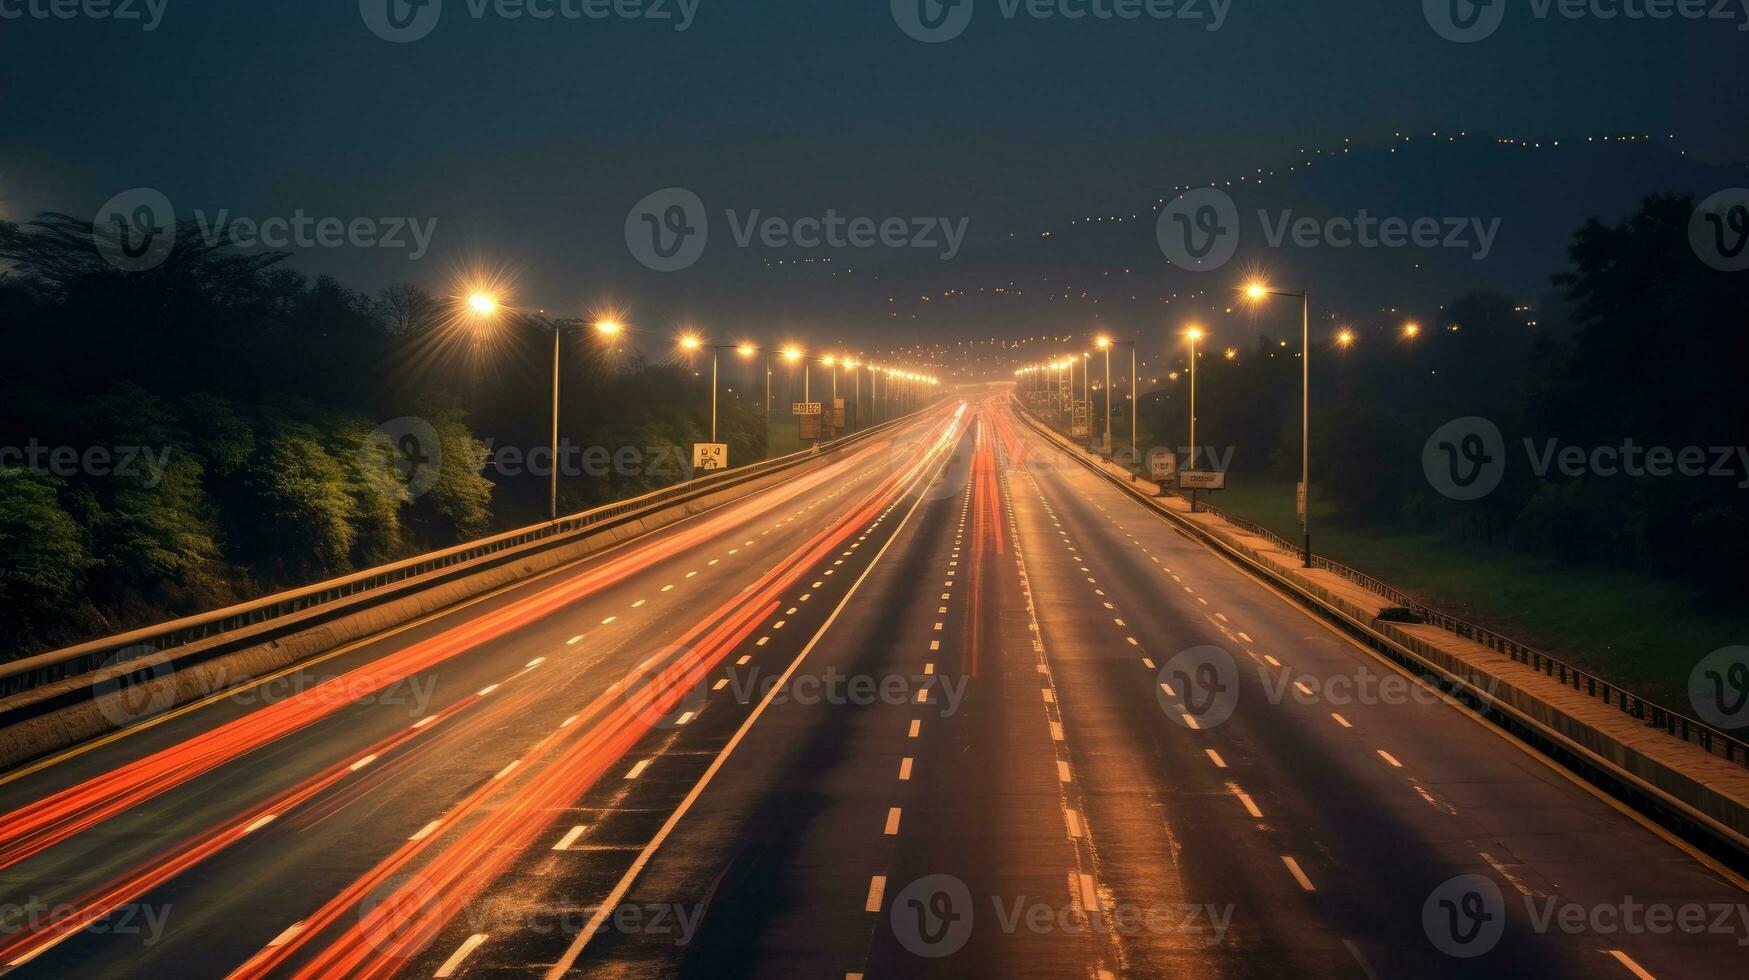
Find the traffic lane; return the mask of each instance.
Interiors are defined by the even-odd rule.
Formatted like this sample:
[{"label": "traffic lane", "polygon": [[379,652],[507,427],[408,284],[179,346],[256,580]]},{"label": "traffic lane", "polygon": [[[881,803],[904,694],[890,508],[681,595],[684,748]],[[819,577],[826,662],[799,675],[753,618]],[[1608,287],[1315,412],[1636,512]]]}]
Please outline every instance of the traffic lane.
[{"label": "traffic lane", "polygon": [[[502,794],[503,818],[488,812],[468,828],[454,827],[446,814],[443,831],[413,839],[392,858],[379,864],[352,889],[311,916],[313,924],[281,946],[265,950],[247,972],[255,976],[276,962],[307,962],[309,968],[374,970],[393,965],[396,957],[421,947],[424,935],[409,937],[410,943],[384,950],[375,920],[383,910],[368,912],[369,902],[357,903],[362,889],[389,876],[412,874],[414,878],[398,890],[398,897],[444,896],[442,907],[396,907],[382,924],[388,926],[405,912],[411,924],[437,926],[454,915],[454,903],[471,901],[504,871],[493,854],[505,860],[534,847],[535,839],[550,827],[550,813],[584,796],[605,768],[634,747],[633,740],[652,724],[647,719],[641,726],[622,730],[628,738],[604,756],[593,746],[597,731],[617,741],[621,729],[601,729],[591,720],[573,730],[584,735],[537,770],[524,766],[526,776]],[[750,637],[760,618],[781,605],[774,597],[802,581],[805,564],[830,558],[830,552],[847,544],[856,524],[865,521],[889,499],[890,487],[901,486],[918,470],[918,457],[913,457],[902,478],[864,501],[853,516],[795,557],[747,589],[749,597],[739,612],[723,611],[705,622],[720,624],[710,637],[702,636],[698,657],[678,649],[664,653],[663,662],[687,662],[704,671],[730,651],[716,644],[726,628],[736,630],[732,643]],[[355,908],[368,918],[349,931],[335,921]],[[831,566],[853,565],[858,544],[851,542]],[[617,715],[632,709],[642,718],[650,707],[627,701],[610,713]],[[625,778],[635,778],[652,763],[646,759],[628,771]],[[471,810],[484,798],[474,798],[464,805]],[[542,765],[533,754],[525,762]],[[476,871],[481,861],[489,861],[487,868]]]},{"label": "traffic lane", "polygon": [[[1311,913],[1326,922],[1326,947],[1334,954],[1338,938],[1379,969],[1410,969],[1444,975],[1463,972],[1464,961],[1443,955],[1430,940],[1421,913],[1440,888],[1456,877],[1492,871],[1477,847],[1447,838],[1453,828],[1439,819],[1449,812],[1430,805],[1400,778],[1394,758],[1341,740],[1347,721],[1299,712],[1250,668],[1292,664],[1292,658],[1238,647],[1234,628],[1195,593],[1169,587],[1149,595],[1150,545],[1128,541],[1137,530],[1113,521],[1103,501],[1077,494],[1064,499],[1093,504],[1064,518],[1096,570],[1103,563],[1113,596],[1147,651],[1152,636],[1166,643],[1154,662],[1167,664],[1156,678],[1181,687],[1195,687],[1194,673],[1175,670],[1172,658],[1202,648],[1221,648],[1216,661],[1228,663],[1235,697],[1223,704],[1229,718],[1202,716],[1201,727],[1226,764],[1222,771],[1257,809],[1281,859],[1292,858],[1296,867],[1281,866],[1312,898]],[[1522,969],[1549,975],[1583,974],[1597,969],[1598,952],[1579,943],[1557,954],[1547,941],[1536,941],[1526,910],[1503,901],[1490,914],[1513,919],[1514,926],[1492,942],[1494,955]],[[1168,718],[1182,707],[1169,703]],[[1284,605],[1286,615],[1301,615]]]},{"label": "traffic lane", "polygon": [[[1605,920],[1649,893],[1659,894],[1666,909],[1733,908],[1742,895],[1654,835],[1493,731],[1426,694],[1153,518],[1133,502],[1083,470],[1066,480],[1074,499],[1092,504],[1084,512],[1091,549],[1122,566],[1111,579],[1121,587],[1136,581],[1156,583],[1141,596],[1201,619],[1217,635],[1202,638],[1234,649],[1247,701],[1293,725],[1291,737],[1278,737],[1249,759],[1294,758],[1312,770],[1291,766],[1284,775],[1323,770],[1370,784],[1368,812],[1389,815],[1391,834],[1418,833],[1417,848],[1436,849],[1447,867],[1492,878],[1503,891],[1513,933],[1553,933],[1576,970],[1594,969],[1599,946],[1632,942],[1627,958],[1666,959],[1661,948],[1676,945],[1692,966],[1697,947],[1710,951],[1701,968],[1731,955],[1732,938],[1679,932],[1671,935],[1571,934],[1546,921],[1548,906],[1600,911]],[[1621,873],[1621,866],[1597,861],[1599,854],[1632,855],[1636,867],[1656,867],[1651,875]],[[1422,945],[1410,923],[1401,930],[1407,953]],[[1405,893],[1416,911],[1432,891]],[[1136,520],[1114,520],[1128,506]]]},{"label": "traffic lane", "polygon": [[980,576],[959,619],[948,626],[962,669],[976,677],[945,745],[935,744],[923,759],[914,802],[907,808],[880,905],[866,971],[869,976],[1113,976],[1126,966],[1109,927],[1100,857],[1092,845],[1078,762],[1064,742],[1052,670],[1030,609],[1030,590],[1008,500],[1009,490],[990,455],[980,467],[985,477],[968,489],[949,562]]},{"label": "traffic lane", "polygon": [[[894,450],[879,450],[879,443],[791,484],[781,484],[758,495],[682,521],[480,599],[424,618],[412,625],[350,645],[341,651],[275,673],[273,682],[217,693],[201,703],[142,718],[127,729],[49,758],[52,764],[30,763],[0,775],[0,814],[186,741],[269,703],[412,645],[425,642],[462,622],[475,620],[527,600],[531,596],[598,571],[602,566],[685,535],[695,535],[701,525],[711,525],[715,536],[733,537],[748,529],[762,529],[766,513],[798,500],[817,505],[840,491],[849,480],[875,476],[888,466]],[[737,555],[754,568],[766,546],[781,547],[781,543],[760,540]],[[889,440],[895,443],[916,438],[928,420],[921,420]]]},{"label": "traffic lane", "polygon": [[[1156,687],[1152,638],[1133,619],[1134,602],[1115,584],[1080,533],[1079,523],[1028,473],[1016,470],[1014,503],[1047,656],[1055,667],[1066,744],[1075,753],[1090,833],[1114,907],[1129,911],[1130,927],[1116,931],[1126,964],[1142,975],[1266,976],[1351,974],[1358,966],[1280,858],[1295,853],[1263,815],[1253,817],[1226,757],[1236,755],[1198,730],[1183,729],[1182,715],[1168,714],[1163,694]],[[1188,643],[1197,624],[1184,623]]]},{"label": "traffic lane", "polygon": [[[169,794],[105,826],[94,838],[96,854],[87,851],[84,858],[69,857],[69,851],[49,852],[60,861],[55,869],[46,872],[35,866],[26,866],[18,877],[20,886],[52,880],[65,889],[72,872],[113,871],[104,862],[118,867],[194,826],[213,809],[221,807],[259,785],[307,771],[312,761],[330,765],[339,751],[333,746],[347,744],[360,726],[406,727],[410,722],[406,712],[376,704],[376,710],[351,710],[264,748],[244,765],[230,767],[219,780],[199,780],[183,794]],[[542,639],[532,630],[494,643],[491,649],[476,651],[448,662],[440,689],[473,691],[506,681],[499,668],[522,667],[527,654],[535,650],[562,651],[578,658],[578,667],[568,669],[573,680],[583,679],[599,688],[622,675],[600,676],[588,668],[599,665],[618,652],[616,646],[594,641],[586,644],[565,643],[556,637],[576,627],[565,624],[563,630]],[[479,770],[488,766],[480,753],[454,753],[445,748],[434,754],[438,764],[422,756],[419,770],[409,774],[407,765],[396,769],[396,779],[408,779],[408,791],[398,796],[420,800],[432,795],[442,799],[447,788],[479,776]],[[467,749],[478,732],[503,721],[504,711],[482,715],[476,722],[433,729],[436,742],[454,742]],[[619,646],[634,642],[642,631],[672,618],[672,611],[657,607],[629,619],[620,630]],[[683,575],[676,578],[691,590],[674,594],[696,599],[700,591],[717,600],[734,596],[740,579],[724,575],[708,589],[689,588],[710,579],[702,576],[688,583]],[[529,700],[509,684],[495,703],[509,705]],[[329,854],[322,850],[320,834],[299,838],[312,844],[316,866]],[[509,713],[524,724],[535,724],[536,713],[523,718],[524,705]],[[757,545],[769,528],[760,531],[744,530]],[[453,772],[443,768],[442,762],[456,763],[458,759],[469,760]],[[778,523],[793,523],[801,530],[799,515],[791,514]],[[572,694],[576,684],[556,688],[559,695]],[[544,697],[555,691],[551,686],[535,690]],[[651,581],[651,594],[661,594],[661,589]],[[598,611],[585,608],[592,622]],[[500,727],[493,735],[513,734]],[[544,624],[549,631],[562,624]]]},{"label": "traffic lane", "polygon": [[[862,720],[913,705],[915,688],[926,679],[923,661],[884,668],[857,659],[864,628],[887,629],[893,621],[866,624],[860,613],[866,594],[918,582],[914,542],[932,510],[925,508],[906,527],[823,639],[735,748],[607,921],[582,951],[575,970],[633,975],[671,974],[700,958],[717,972],[750,969],[748,927],[737,916],[771,913],[771,896],[755,885],[745,898],[727,896],[741,876],[763,874],[745,863],[786,845],[799,820],[787,809],[815,799],[848,799],[895,784],[898,755],[886,761],[878,777],[832,764],[857,739],[913,741],[909,730],[864,729]],[[506,914],[489,918],[498,927],[467,959],[468,973],[489,973],[560,960],[594,905],[603,900],[707,771],[784,671],[794,663],[917,497],[899,501],[855,540],[861,549],[815,571],[815,600],[782,629],[750,637],[727,671],[700,694],[710,705],[634,783],[595,787],[551,829],[561,853],[527,857],[494,888],[489,903]],[[810,948],[823,962],[832,959],[830,938],[839,942],[838,956],[859,955],[868,940],[865,931],[836,932],[847,922],[843,912],[825,906],[825,926]],[[437,967],[469,938],[459,923],[434,942],[422,967]],[[858,814],[879,835],[886,812],[885,804]],[[659,913],[666,924],[692,923],[685,937],[650,923]],[[948,468],[946,482],[928,484],[936,497],[955,479],[956,468]],[[865,876],[852,884],[858,908],[869,883]],[[817,780],[823,771],[842,785],[824,790]],[[843,867],[843,848],[832,850],[833,867]],[[648,739],[633,752],[645,758],[653,751]],[[919,720],[918,740],[929,737]]]}]

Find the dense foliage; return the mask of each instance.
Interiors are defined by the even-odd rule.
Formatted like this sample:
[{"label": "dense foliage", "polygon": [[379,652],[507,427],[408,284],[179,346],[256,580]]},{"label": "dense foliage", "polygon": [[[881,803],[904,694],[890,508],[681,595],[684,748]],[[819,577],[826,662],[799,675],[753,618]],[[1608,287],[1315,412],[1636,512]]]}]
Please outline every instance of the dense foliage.
[{"label": "dense foliage", "polygon": [[[1658,195],[1618,225],[1592,221],[1577,230],[1570,246],[1571,269],[1554,277],[1556,293],[1533,309],[1487,291],[1468,294],[1447,305],[1412,338],[1404,334],[1401,313],[1350,326],[1357,338],[1349,348],[1331,343],[1335,324],[1314,322],[1312,451],[1314,487],[1343,520],[1446,532],[1560,557],[1642,570],[1693,582],[1720,595],[1740,596],[1749,584],[1749,458],[1749,412],[1744,409],[1744,366],[1749,363],[1749,276],[1716,271],[1698,260],[1688,238],[1694,201],[1679,195]],[[1229,360],[1216,351],[1198,359],[1198,441],[1235,450],[1231,468],[1242,478],[1295,482],[1300,468],[1298,323]],[[1455,500],[1437,491],[1422,467],[1429,438],[1447,422],[1471,416],[1490,420],[1500,432],[1506,465],[1498,488],[1474,501]],[[1704,460],[1704,476],[1610,473],[1628,439],[1642,454],[1654,446]],[[1186,399],[1180,382],[1143,397],[1143,418],[1154,433],[1186,432]],[[1550,446],[1586,455],[1577,466],[1548,465]]]},{"label": "dense foliage", "polygon": [[[0,223],[0,325],[9,356],[0,362],[0,636],[0,658],[198,611],[541,519],[547,510],[547,476],[512,461],[547,443],[551,334],[534,322],[505,317],[490,336],[449,314],[450,304],[403,285],[373,297],[282,268],[283,255],[244,253],[183,227],[168,261],[145,273],[114,270],[94,248],[90,225],[58,214],[24,225]],[[679,480],[704,422],[708,392],[691,370],[603,360],[567,336],[563,432],[566,442],[612,454],[633,446],[636,466],[561,470],[561,507],[570,511]],[[737,463],[763,455],[766,435],[756,408],[725,398],[723,428]],[[407,418],[436,439],[414,459],[398,437]]]}]

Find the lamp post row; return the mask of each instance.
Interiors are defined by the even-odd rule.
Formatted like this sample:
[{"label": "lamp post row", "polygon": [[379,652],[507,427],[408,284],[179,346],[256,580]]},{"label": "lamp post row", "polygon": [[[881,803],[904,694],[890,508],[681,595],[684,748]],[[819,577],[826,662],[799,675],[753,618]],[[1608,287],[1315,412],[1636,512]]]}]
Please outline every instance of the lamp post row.
[{"label": "lamp post row", "polygon": [[[463,304],[466,312],[478,318],[506,316],[528,322],[551,332],[553,338],[550,437],[554,461],[549,478],[549,518],[557,520],[558,434],[561,390],[560,359],[563,328],[574,323],[554,320],[537,311],[506,307],[495,295],[477,292],[468,296]],[[721,351],[732,350],[744,357],[765,353],[765,419],[771,416],[771,354],[777,353],[791,363],[803,363],[804,401],[810,400],[811,361],[800,348],[792,345],[776,350],[748,344],[708,345],[699,338],[687,335],[678,342],[683,351],[696,352],[709,345],[712,356],[710,426],[710,442],[717,443],[719,426],[718,394]],[[833,397],[837,395],[837,368],[840,364],[856,372],[856,399],[859,412],[861,404],[861,369],[871,371],[871,406],[878,413],[878,379],[884,373],[888,379],[888,405],[890,409],[893,383],[934,386],[940,383],[935,378],[894,368],[883,368],[865,361],[835,356],[824,356],[821,363],[831,368]],[[594,321],[593,326],[598,335],[611,342],[625,334],[625,326],[613,318]],[[901,388],[902,396],[908,398],[911,391]]]}]

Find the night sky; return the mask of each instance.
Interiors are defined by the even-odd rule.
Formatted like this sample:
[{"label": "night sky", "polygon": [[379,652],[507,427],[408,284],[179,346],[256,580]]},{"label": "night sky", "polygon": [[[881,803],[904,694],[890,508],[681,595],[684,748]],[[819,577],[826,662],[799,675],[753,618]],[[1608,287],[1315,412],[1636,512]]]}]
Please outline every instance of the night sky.
[{"label": "night sky", "polygon": [[[1378,195],[1381,210],[1481,211],[1514,219],[1539,180],[1585,192],[1536,215],[1496,268],[1456,268],[1407,297],[1367,296],[1364,274],[1347,277],[1340,298],[1361,311],[1388,301],[1439,303],[1453,290],[1489,281],[1529,294],[1545,285],[1574,222],[1590,213],[1616,219],[1644,192],[1742,185],[1749,144],[1745,12],[1728,21],[1536,18],[1531,0],[1510,0],[1499,32],[1473,45],[1441,39],[1414,0],[1231,4],[1217,32],[1206,0],[1193,20],[1005,20],[1000,0],[978,0],[969,29],[950,42],[924,45],[902,33],[886,0],[702,0],[687,31],[670,21],[473,18],[467,0],[451,0],[428,38],[391,45],[368,30],[357,0],[167,0],[161,23],[0,19],[0,217],[20,221],[43,209],[90,215],[115,192],[143,185],[163,190],[183,217],[198,209],[244,215],[409,216],[438,222],[431,252],[417,262],[389,249],[300,249],[292,265],[369,291],[403,280],[445,294],[467,268],[509,269],[517,302],[565,313],[613,304],[654,334],[687,319],[720,333],[793,333],[857,345],[1002,335],[1099,321],[1144,330],[1172,294],[1225,292],[1234,275],[1198,276],[1169,268],[1154,240],[1151,214],[1100,241],[1075,239],[1072,219],[1143,212],[1184,184],[1290,163],[1306,148],[1355,149],[1343,197],[1329,183],[1282,191],[1350,211]],[[968,217],[971,229],[960,257],[835,254],[830,267],[781,268],[803,252],[734,248],[722,211]],[[713,211],[712,248],[696,267],[664,276],[636,264],[623,241],[627,212],[643,195],[672,185],[696,191]],[[1121,267],[1132,300],[949,306],[943,292],[1009,287],[1039,300],[1077,276],[1094,283]],[[1615,134],[1651,135],[1650,145],[1492,160],[1493,138],[1578,141]],[[1426,138],[1403,149],[1413,165],[1392,166],[1393,134],[1479,133],[1448,153]],[[1245,254],[1287,274],[1336,274],[1283,255]],[[0,0],[0,10],[21,11],[30,0]]]}]

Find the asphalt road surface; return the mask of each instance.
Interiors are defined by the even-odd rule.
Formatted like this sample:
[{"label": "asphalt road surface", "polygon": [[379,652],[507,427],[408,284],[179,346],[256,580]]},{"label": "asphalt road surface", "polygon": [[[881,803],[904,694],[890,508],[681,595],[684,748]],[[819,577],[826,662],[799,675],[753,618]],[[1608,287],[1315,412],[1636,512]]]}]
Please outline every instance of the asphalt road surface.
[{"label": "asphalt road surface", "polygon": [[1618,807],[1316,621],[1077,464],[1058,460],[1000,399],[953,401],[788,483],[492,596],[276,676],[169,712],[0,779],[0,969],[41,976],[1340,977],[1456,976],[1737,977],[1749,961],[1749,910],[1742,891]]}]

